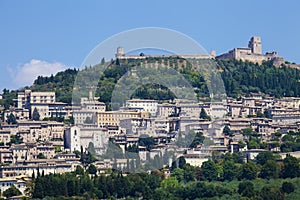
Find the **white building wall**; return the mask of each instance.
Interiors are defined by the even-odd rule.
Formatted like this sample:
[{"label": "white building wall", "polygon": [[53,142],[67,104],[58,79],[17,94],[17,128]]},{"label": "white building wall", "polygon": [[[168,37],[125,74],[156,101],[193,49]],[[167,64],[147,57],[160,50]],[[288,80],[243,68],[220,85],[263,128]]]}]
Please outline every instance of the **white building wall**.
[{"label": "white building wall", "polygon": [[156,100],[149,100],[137,99],[134,99],[126,101],[126,107],[131,108],[141,108],[145,111],[150,113],[152,117],[157,115],[157,111],[158,103]]},{"label": "white building wall", "polygon": [[65,130],[65,146],[71,150],[71,152],[75,151],[76,150],[80,151],[81,149],[81,142],[80,137],[81,131],[80,133],[80,128],[76,126],[73,126]]}]

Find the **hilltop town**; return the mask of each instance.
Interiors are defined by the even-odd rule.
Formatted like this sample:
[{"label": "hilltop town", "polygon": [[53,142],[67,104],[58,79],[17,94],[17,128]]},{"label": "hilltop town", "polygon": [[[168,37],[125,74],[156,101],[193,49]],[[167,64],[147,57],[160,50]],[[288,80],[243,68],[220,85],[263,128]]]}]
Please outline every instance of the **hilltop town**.
[{"label": "hilltop town", "polygon": [[[85,169],[90,169],[92,165],[96,170],[95,174],[105,174],[115,170],[124,172],[149,171],[160,168],[166,177],[170,176],[171,166],[179,164],[179,159],[184,159],[186,164],[195,167],[200,167],[213,158],[220,158],[227,153],[238,154],[244,164],[255,160],[260,153],[270,151],[276,153],[279,162],[286,158],[286,153],[300,159],[300,144],[298,136],[300,129],[300,97],[278,97],[260,92],[251,92],[238,98],[228,97],[222,101],[213,102],[203,99],[196,103],[179,101],[178,99],[168,100],[134,98],[127,100],[119,110],[108,110],[106,102],[101,102],[91,89],[88,96],[80,98],[80,104],[74,105],[57,101],[57,94],[52,91],[33,91],[28,88],[18,92],[13,104],[7,108],[1,107],[2,119],[0,130],[0,184],[2,192],[14,185],[25,195],[28,182],[40,174],[59,174],[77,171],[79,166]],[[227,53],[217,56],[213,53],[208,55],[182,55],[181,58],[231,60],[236,60],[261,64],[266,61],[272,61],[276,67],[284,65],[293,68],[298,68],[295,64],[286,63],[283,58],[278,56],[276,52],[262,54],[261,39],[256,36],[251,38],[247,48],[235,48]],[[137,59],[141,60],[157,56],[137,55],[125,55],[122,48],[117,49],[116,59],[125,61]]]}]

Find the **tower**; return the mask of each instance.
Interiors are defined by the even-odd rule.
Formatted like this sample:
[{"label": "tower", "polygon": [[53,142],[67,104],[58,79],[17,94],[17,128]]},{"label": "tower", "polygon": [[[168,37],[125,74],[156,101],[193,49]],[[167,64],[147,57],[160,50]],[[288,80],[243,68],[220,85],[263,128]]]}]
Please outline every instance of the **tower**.
[{"label": "tower", "polygon": [[261,39],[259,36],[255,36],[251,37],[251,38],[248,44],[248,47],[251,49],[252,53],[257,54],[262,54],[262,50]]},{"label": "tower", "polygon": [[124,49],[122,47],[118,47],[117,49],[116,58],[118,58],[124,56],[125,56]]}]

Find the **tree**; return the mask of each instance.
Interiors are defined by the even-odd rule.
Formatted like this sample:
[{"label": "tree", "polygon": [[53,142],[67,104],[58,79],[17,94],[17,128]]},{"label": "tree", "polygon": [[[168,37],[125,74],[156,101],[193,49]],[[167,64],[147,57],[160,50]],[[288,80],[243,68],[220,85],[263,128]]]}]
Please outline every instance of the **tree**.
[{"label": "tree", "polygon": [[262,152],[257,155],[256,160],[258,164],[263,165],[269,160],[275,160],[275,158],[272,152],[268,151],[264,151],[266,152]]},{"label": "tree", "polygon": [[33,113],[32,118],[35,122],[36,121],[40,120],[40,115],[36,107],[35,106]]},{"label": "tree", "polygon": [[299,177],[300,175],[300,169],[298,159],[294,157],[287,154],[286,158],[283,161],[283,165],[281,173],[281,176],[284,178],[292,178]]},{"label": "tree", "polygon": [[[31,181],[27,181],[26,185],[26,189],[24,191],[25,195],[31,197],[32,197],[34,191],[35,181],[34,175],[33,177]],[[33,176],[34,174],[33,172]]]},{"label": "tree", "polygon": [[43,153],[39,153],[37,157],[39,159],[46,159],[46,157]]},{"label": "tree", "polygon": [[269,109],[265,109],[267,110],[264,110],[264,116],[267,118],[272,118],[272,115],[270,110]]},{"label": "tree", "polygon": [[177,160],[173,158],[173,161],[171,165],[171,169],[172,171],[177,168]]},{"label": "tree", "polygon": [[195,173],[197,172],[194,166],[192,166],[189,164],[185,164],[183,170],[184,168],[184,181],[186,182],[195,181],[196,179],[197,174]]},{"label": "tree", "polygon": [[186,161],[184,157],[182,156],[180,156],[178,162],[178,167],[182,169],[183,169],[185,164],[186,164]]},{"label": "tree", "polygon": [[207,115],[206,110],[205,112],[204,108],[201,108],[200,114],[200,118],[203,119],[209,120],[210,122],[211,118],[211,117]]},{"label": "tree", "polygon": [[259,110],[256,114],[256,117],[263,118],[264,116],[265,115],[261,112]]},{"label": "tree", "polygon": [[60,146],[54,146],[55,152],[56,153],[61,152],[62,151]]},{"label": "tree", "polygon": [[118,57],[116,60],[116,65],[119,66],[120,66],[120,61]]},{"label": "tree", "polygon": [[89,142],[87,150],[89,152],[93,155],[97,154],[96,153],[94,146],[94,143],[93,142]]},{"label": "tree", "polygon": [[76,166],[75,174],[80,175],[84,175],[84,169],[79,165]]},{"label": "tree", "polygon": [[[189,147],[192,148],[196,148],[198,145],[203,144],[205,137],[204,137],[202,132],[193,133],[193,131],[192,131],[188,134],[192,136],[195,134],[196,135],[192,138],[193,140],[190,145]],[[189,139],[185,140],[189,143],[190,143]]]},{"label": "tree", "polygon": [[277,187],[273,187],[269,185],[267,185],[265,186],[261,189],[260,194],[261,199],[266,200],[284,200],[285,198],[284,199],[284,195],[281,190]]},{"label": "tree", "polygon": [[210,181],[217,180],[218,176],[218,170],[216,164],[212,161],[211,160],[203,162],[202,167],[201,165],[202,172],[205,178]]},{"label": "tree", "polygon": [[247,162],[249,163],[244,163],[241,168],[241,173],[240,171],[239,179],[253,180],[253,179],[257,178],[258,168],[255,163],[251,162]]},{"label": "tree", "polygon": [[12,112],[8,117],[7,122],[9,124],[16,124],[17,123],[16,118],[13,114]]},{"label": "tree", "polygon": [[238,140],[238,144],[239,148],[243,148],[247,145],[243,142],[245,141],[240,140],[239,142]]},{"label": "tree", "polygon": [[260,177],[265,179],[269,179],[273,178],[274,179],[278,178],[278,166],[276,162],[277,161],[271,160],[267,160],[265,164],[262,166],[259,176],[260,174]]},{"label": "tree", "polygon": [[295,188],[294,184],[290,182],[285,182],[287,181],[283,182],[281,187],[281,191],[285,193],[290,193],[294,192]]},{"label": "tree", "polygon": [[171,176],[172,174],[173,177],[177,177],[175,178],[179,181],[177,182],[182,182],[184,179],[184,170],[179,168],[175,168],[172,172]]},{"label": "tree", "polygon": [[142,135],[139,137],[139,141],[138,142],[140,146],[144,146],[148,149],[146,150],[150,150],[153,146],[155,143],[154,138],[152,137],[147,136],[149,135]]},{"label": "tree", "polygon": [[75,124],[74,117],[73,115],[72,115],[69,120],[70,125],[71,124]]},{"label": "tree", "polygon": [[11,135],[11,138],[10,143],[13,144],[18,144],[23,143],[23,141],[20,135],[18,134],[14,135]]},{"label": "tree", "polygon": [[177,177],[171,177],[167,179],[164,179],[161,183],[161,187],[166,190],[170,192],[171,191],[173,191],[177,186],[178,188],[179,183],[177,179],[175,178]]},{"label": "tree", "polygon": [[231,131],[229,126],[227,125],[225,125],[223,130],[223,134],[226,136],[230,136],[230,137],[234,136],[233,132]]},{"label": "tree", "polygon": [[98,159],[94,156],[88,151],[87,156],[86,154],[84,163],[89,164],[90,164],[96,161]]},{"label": "tree", "polygon": [[237,179],[238,174],[238,170],[239,168],[235,165],[233,161],[229,160],[223,163],[223,176],[224,180],[231,181],[235,179],[236,177]]},{"label": "tree", "polygon": [[89,174],[93,174],[96,175],[97,171],[97,169],[95,165],[91,164],[90,164],[88,168],[88,170]]},{"label": "tree", "polygon": [[12,186],[3,192],[3,196],[5,196],[7,198],[14,196],[17,196],[22,194],[13,184]]},{"label": "tree", "polygon": [[93,123],[93,119],[88,116],[87,116],[84,122],[86,124],[92,124]]},{"label": "tree", "polygon": [[254,186],[252,182],[250,181],[242,181],[244,182],[240,182],[238,186],[238,193],[245,197],[246,197],[250,198],[254,196]]},{"label": "tree", "polygon": [[248,142],[253,133],[253,129],[250,127],[246,128],[242,130],[242,134],[245,138],[246,136],[248,140]]},{"label": "tree", "polygon": [[105,60],[104,56],[101,60],[101,63],[102,65],[105,64]]},{"label": "tree", "polygon": [[251,149],[258,149],[259,147],[259,145],[255,140],[251,139],[248,143],[248,148]]}]

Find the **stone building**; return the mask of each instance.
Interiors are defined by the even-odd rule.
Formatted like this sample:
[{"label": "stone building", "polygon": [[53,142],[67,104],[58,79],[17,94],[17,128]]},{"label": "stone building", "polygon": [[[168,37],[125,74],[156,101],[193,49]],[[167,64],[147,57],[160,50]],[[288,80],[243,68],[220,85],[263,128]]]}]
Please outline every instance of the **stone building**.
[{"label": "stone building", "polygon": [[152,115],[150,116],[156,116],[157,112],[158,102],[157,100],[145,99],[131,99],[126,101],[126,106],[127,108],[136,109],[138,110],[141,109],[144,111],[148,112]]},{"label": "stone building", "polygon": [[55,101],[55,92],[33,92],[30,90],[26,90],[22,92],[18,92],[17,103],[18,108],[25,108],[29,109],[30,108],[30,104],[40,103],[45,104],[54,103]]},{"label": "stone building", "polygon": [[216,57],[217,59],[224,60],[238,60],[247,61],[260,64],[264,61],[272,60],[275,61],[276,65],[280,65],[284,62],[283,58],[278,56],[276,52],[267,52],[266,54],[262,54],[262,45],[261,38],[258,36],[252,36],[248,44],[248,47],[236,48],[233,49],[226,53],[220,55]]},{"label": "stone building", "polygon": [[74,150],[81,151],[81,146],[83,149],[87,149],[89,147],[90,143],[93,143],[94,148],[97,153],[102,153],[105,151],[108,141],[108,133],[107,129],[103,128],[99,128],[94,126],[73,126],[65,130],[65,147],[69,149],[72,153]]}]

